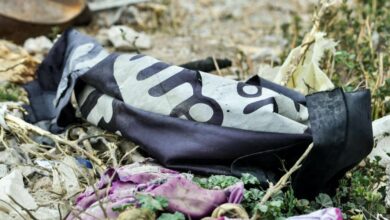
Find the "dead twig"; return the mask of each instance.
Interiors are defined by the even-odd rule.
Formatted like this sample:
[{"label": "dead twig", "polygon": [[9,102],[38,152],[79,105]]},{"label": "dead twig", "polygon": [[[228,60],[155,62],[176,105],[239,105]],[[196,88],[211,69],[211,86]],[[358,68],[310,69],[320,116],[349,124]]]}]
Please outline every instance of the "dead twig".
[{"label": "dead twig", "polygon": [[[313,143],[311,143],[305,151],[292,167],[280,178],[278,182],[274,185],[271,183],[269,188],[267,189],[266,193],[262,198],[259,204],[264,205],[274,194],[278,193],[281,189],[287,185],[289,179],[293,173],[301,167],[301,162],[305,159],[312,149],[313,147]],[[255,213],[251,219],[253,220],[258,219],[260,219],[260,217],[256,209]]]},{"label": "dead twig", "polygon": [[106,167],[101,160],[77,145],[77,143],[76,142],[67,140],[57,135],[51,133],[38,127],[28,123],[21,119],[12,115],[8,114],[6,114],[4,118],[8,126],[12,128],[22,128],[33,132],[39,135],[47,137],[53,140],[54,141],[64,145],[66,145],[79,152],[85,155],[92,161],[95,163],[105,171]]},{"label": "dead twig", "polygon": [[13,206],[13,205],[8,202],[4,200],[0,199],[0,202],[2,202],[7,205],[15,211],[23,220],[27,220],[25,216],[24,216],[14,207]]},{"label": "dead twig", "polygon": [[302,155],[296,162],[288,171],[287,173],[283,175],[275,185],[271,185],[267,190],[266,193],[262,199],[260,203],[260,204],[264,204],[270,197],[279,191],[286,185],[288,180],[294,172],[300,168],[301,166],[302,161],[305,159],[310,152],[313,147],[313,143],[311,143]]},{"label": "dead twig", "polygon": [[60,205],[61,204],[57,203],[57,208],[59,215],[59,220],[62,220],[63,219],[60,207]]},{"label": "dead twig", "polygon": [[219,76],[223,76],[220,69],[215,57],[216,56],[212,56],[213,62],[217,71],[217,72]]},{"label": "dead twig", "polygon": [[6,144],[5,136],[4,137],[5,132],[3,127],[0,127],[0,141],[2,144],[6,149],[10,149],[7,143]]},{"label": "dead twig", "polygon": [[7,195],[12,201],[13,202],[18,206],[29,215],[30,218],[34,220],[39,220],[29,211],[31,210],[29,210],[16,201],[12,196],[8,195]]}]

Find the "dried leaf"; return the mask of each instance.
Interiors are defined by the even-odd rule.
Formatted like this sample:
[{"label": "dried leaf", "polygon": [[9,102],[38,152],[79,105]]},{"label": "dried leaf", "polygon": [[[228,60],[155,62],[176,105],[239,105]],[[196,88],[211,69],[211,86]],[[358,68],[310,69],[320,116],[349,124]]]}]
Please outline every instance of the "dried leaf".
[{"label": "dried leaf", "polygon": [[[335,47],[337,43],[330,39],[325,39],[325,33],[316,33],[314,42],[308,48],[304,55],[297,66],[292,63],[296,57],[300,55],[301,51],[302,45],[297,47],[292,50],[283,64],[280,68],[274,79],[270,79],[278,84],[282,84],[284,80],[291,70],[291,65],[295,66],[295,70],[292,74],[288,79],[287,83],[287,87],[294,89],[304,94],[313,93],[311,92],[329,90],[334,88],[333,84],[324,72],[319,68],[319,63],[325,52],[328,51],[335,52]],[[270,74],[265,73],[261,73],[261,76],[266,76]]]}]

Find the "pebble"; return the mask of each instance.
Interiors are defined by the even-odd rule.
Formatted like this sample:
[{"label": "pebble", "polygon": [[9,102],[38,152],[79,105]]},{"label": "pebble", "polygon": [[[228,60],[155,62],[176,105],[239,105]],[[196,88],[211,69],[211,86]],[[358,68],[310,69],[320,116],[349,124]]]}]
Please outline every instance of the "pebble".
[{"label": "pebble", "polygon": [[114,26],[109,29],[108,32],[108,38],[115,48],[121,50],[127,50],[146,49],[150,49],[152,46],[152,42],[149,36],[144,33],[138,32],[137,32],[131,28],[123,25],[117,25],[119,26]]},{"label": "pebble", "polygon": [[35,38],[30,38],[25,41],[23,46],[29,53],[34,54],[47,54],[50,49],[52,48],[53,44],[51,40],[44,36],[40,36]]}]

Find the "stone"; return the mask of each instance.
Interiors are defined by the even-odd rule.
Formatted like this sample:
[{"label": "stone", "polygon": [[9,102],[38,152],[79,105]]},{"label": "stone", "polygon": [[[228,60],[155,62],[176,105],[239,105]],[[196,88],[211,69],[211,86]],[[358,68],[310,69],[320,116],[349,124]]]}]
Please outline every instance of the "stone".
[{"label": "stone", "polygon": [[149,36],[143,33],[140,33],[135,31],[131,28],[123,25],[118,25],[120,26],[115,26],[111,27],[108,31],[108,38],[115,48],[121,50],[129,50],[144,49],[148,49],[152,47],[152,42]]}]

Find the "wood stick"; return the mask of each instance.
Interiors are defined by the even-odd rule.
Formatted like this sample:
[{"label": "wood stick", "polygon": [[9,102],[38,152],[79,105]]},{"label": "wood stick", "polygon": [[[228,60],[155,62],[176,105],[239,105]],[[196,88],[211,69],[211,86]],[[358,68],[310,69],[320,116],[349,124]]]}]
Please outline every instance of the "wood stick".
[{"label": "wood stick", "polygon": [[81,153],[85,155],[92,161],[102,168],[104,171],[106,168],[102,161],[98,158],[84,149],[79,146],[78,146],[76,142],[67,140],[57,135],[51,133],[36,126],[26,122],[23,120],[19,118],[9,114],[5,114],[4,118],[5,118],[6,123],[12,128],[13,127],[18,127],[26,129],[35,133],[39,135],[47,137],[58,143],[62,144],[67,145],[76,151]]},{"label": "wood stick", "polygon": [[271,185],[267,190],[260,203],[262,205],[271,197],[276,193],[280,191],[281,189],[287,185],[288,180],[294,172],[300,168],[301,166],[302,161],[305,159],[312,149],[313,147],[313,143],[311,143],[305,151],[292,167],[288,170],[288,172],[283,175],[275,185]]},{"label": "wood stick", "polygon": [[[259,204],[264,205],[274,194],[278,193],[281,189],[287,185],[289,179],[293,173],[301,167],[301,162],[305,159],[312,149],[313,147],[313,143],[311,143],[305,151],[292,167],[283,175],[275,185],[271,184],[269,188],[267,189],[266,193],[262,198]],[[251,219],[251,220],[260,219],[259,212],[258,214],[257,208],[254,214]]]}]

